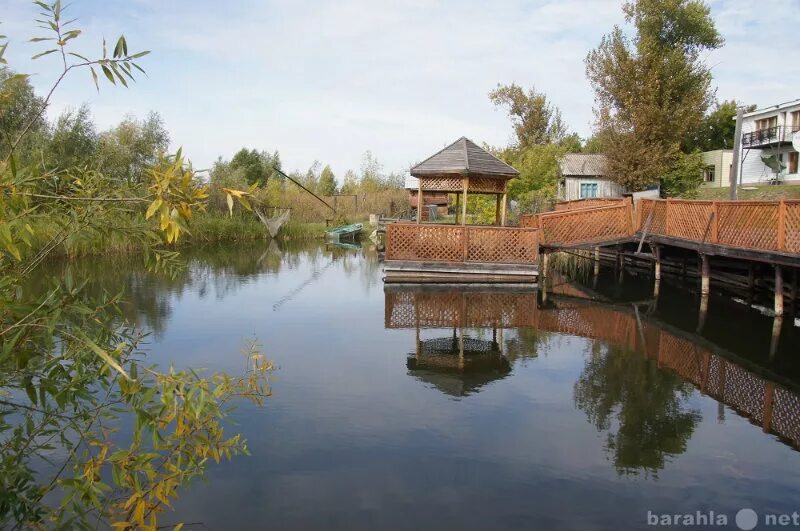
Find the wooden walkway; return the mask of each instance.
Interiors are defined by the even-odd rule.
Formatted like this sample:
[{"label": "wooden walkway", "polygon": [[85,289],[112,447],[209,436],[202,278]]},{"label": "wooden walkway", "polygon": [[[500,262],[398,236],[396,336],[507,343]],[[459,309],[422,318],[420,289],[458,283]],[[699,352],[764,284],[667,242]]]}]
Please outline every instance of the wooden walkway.
[{"label": "wooden walkway", "polygon": [[629,200],[596,203],[576,202],[565,204],[558,210],[542,214],[521,216],[520,226],[540,229],[539,244],[544,250],[604,246],[633,241],[670,245],[694,250],[707,255],[717,255],[791,266],[800,266],[800,200],[764,201],[726,201],[662,200],[642,199],[634,206]]}]

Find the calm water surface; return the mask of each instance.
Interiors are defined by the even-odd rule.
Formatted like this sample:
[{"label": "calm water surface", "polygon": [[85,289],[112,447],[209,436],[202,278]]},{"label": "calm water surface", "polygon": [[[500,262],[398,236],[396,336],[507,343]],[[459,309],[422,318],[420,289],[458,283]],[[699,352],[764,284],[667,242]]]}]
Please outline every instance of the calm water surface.
[{"label": "calm water surface", "polygon": [[[206,480],[192,484],[163,521],[201,522],[211,529],[646,529],[648,512],[675,514],[713,511],[732,516],[744,506],[763,513],[790,513],[800,508],[800,341],[796,322],[787,318],[776,343],[772,338],[773,319],[741,303],[713,297],[701,334],[697,334],[698,300],[688,287],[664,284],[654,306],[650,281],[628,277],[620,287],[611,271],[590,288],[557,282],[544,304],[535,291],[385,288],[375,253],[313,245],[296,249],[260,244],[186,251],[188,269],[172,281],[145,273],[137,260],[89,260],[69,266],[76,277],[92,277],[96,289],[126,289],[132,302],[125,310],[131,319],[152,332],[146,350],[151,361],[235,372],[241,370],[240,347],[255,336],[277,368],[271,379],[273,395],[262,409],[245,405],[234,414],[253,454],[209,469]],[[604,302],[586,300],[599,293]]]}]

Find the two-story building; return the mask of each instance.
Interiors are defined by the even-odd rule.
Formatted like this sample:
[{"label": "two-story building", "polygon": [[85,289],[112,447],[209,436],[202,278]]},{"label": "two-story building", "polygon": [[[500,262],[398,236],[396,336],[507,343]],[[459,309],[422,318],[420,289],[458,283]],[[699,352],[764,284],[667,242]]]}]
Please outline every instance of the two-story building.
[{"label": "two-story building", "polygon": [[743,114],[740,159],[741,178],[740,183],[744,185],[753,184],[763,184],[774,182],[800,181],[798,162],[798,152],[792,145],[793,136],[800,134],[800,99],[791,101]]}]

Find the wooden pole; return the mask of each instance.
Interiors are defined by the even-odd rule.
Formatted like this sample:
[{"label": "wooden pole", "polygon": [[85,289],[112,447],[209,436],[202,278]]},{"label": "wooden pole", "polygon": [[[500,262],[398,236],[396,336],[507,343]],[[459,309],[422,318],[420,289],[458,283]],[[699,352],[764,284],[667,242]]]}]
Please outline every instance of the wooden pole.
[{"label": "wooden pole", "polygon": [[501,204],[501,221],[500,225],[502,226],[506,226],[507,204],[507,194],[505,191],[502,195]]},{"label": "wooden pole", "polygon": [[710,268],[709,259],[707,255],[703,254],[701,256],[701,294],[706,295],[710,292]]},{"label": "wooden pole", "polygon": [[595,277],[599,275],[600,269],[600,247],[596,246],[594,250],[594,267],[593,274]]},{"label": "wooden pole", "polygon": [[462,216],[462,225],[465,226],[466,224],[467,212],[468,194],[468,190],[469,178],[467,177],[463,179],[463,193]]},{"label": "wooden pole", "polygon": [[417,224],[421,224],[422,211],[424,207],[423,204],[424,204],[423,199],[422,179],[421,176],[418,180],[418,187],[417,204],[418,202],[417,211]]},{"label": "wooden pole", "polygon": [[782,267],[776,264],[775,269],[775,280],[774,293],[775,297],[774,304],[774,311],[776,316],[782,316],[784,313],[784,295]]},{"label": "wooden pole", "polygon": [[496,198],[496,215],[495,224],[499,226],[501,225],[501,195],[497,193]]},{"label": "wooden pole", "polygon": [[742,133],[743,108],[739,107],[737,111],[734,138],[733,155],[730,178],[730,200],[737,200],[738,184],[740,180],[740,157]]},{"label": "wooden pole", "polygon": [[459,224],[460,206],[460,202],[461,194],[458,192],[456,192],[455,219],[455,225]]},{"label": "wooden pole", "polygon": [[763,413],[763,423],[762,428],[764,432],[769,432],[771,428],[774,397],[774,383],[768,382],[765,386],[764,408]]},{"label": "wooden pole", "polygon": [[783,316],[779,315],[776,315],[773,322],[773,327],[770,345],[769,355],[769,359],[772,360],[776,354],[778,349],[783,320]]},{"label": "wooden pole", "polygon": [[655,280],[658,281],[661,279],[661,269],[660,248],[657,244],[653,248],[655,259],[655,263],[654,272]]},{"label": "wooden pole", "polygon": [[700,306],[698,318],[698,322],[696,331],[698,334],[701,333],[705,325],[706,320],[708,311],[708,305],[709,297],[708,293],[702,293],[701,296]]}]

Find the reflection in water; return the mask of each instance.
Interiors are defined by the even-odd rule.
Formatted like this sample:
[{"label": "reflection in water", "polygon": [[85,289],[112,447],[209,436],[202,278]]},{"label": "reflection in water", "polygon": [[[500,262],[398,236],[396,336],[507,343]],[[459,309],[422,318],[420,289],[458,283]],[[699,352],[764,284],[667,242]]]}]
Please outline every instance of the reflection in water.
[{"label": "reflection in water", "polygon": [[[409,374],[451,396],[461,397],[478,392],[486,385],[509,375],[516,359],[536,356],[537,344],[555,333],[594,339],[582,371],[574,385],[574,404],[603,436],[613,464],[619,475],[640,474],[656,477],[672,457],[682,454],[702,417],[700,411],[689,404],[695,388],[711,396],[794,447],[800,448],[800,396],[795,385],[783,385],[757,374],[746,362],[709,344],[703,338],[674,328],[646,314],[647,304],[619,305],[588,300],[593,293],[578,284],[559,283],[544,304],[537,304],[536,292],[496,287],[386,285],[385,290],[385,327],[416,329],[416,348],[407,361]],[[452,331],[449,335],[420,339],[427,329]],[[467,336],[466,331],[489,338]]]}]

